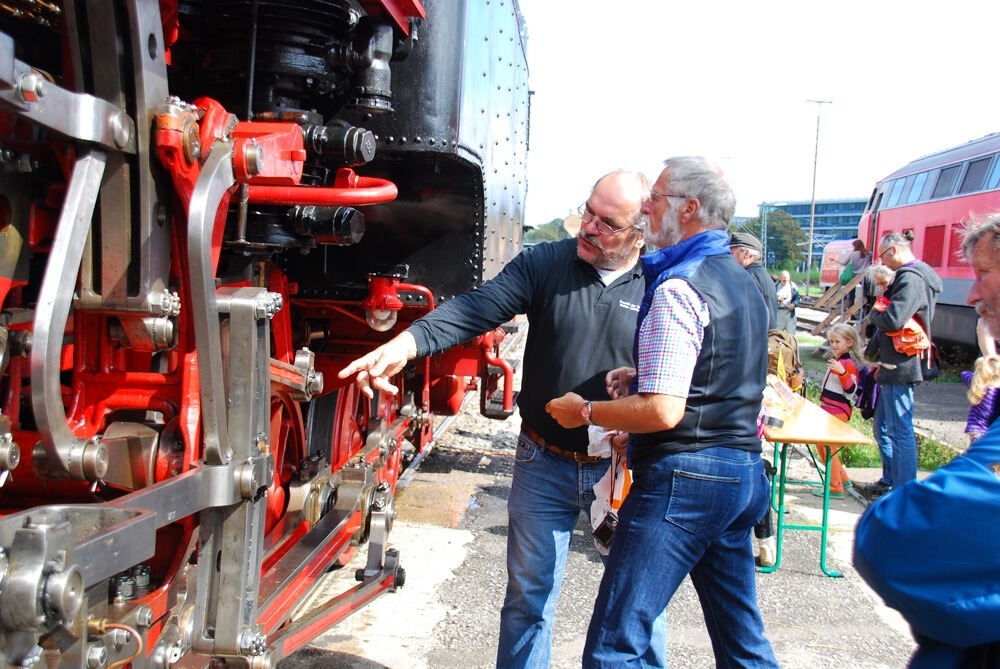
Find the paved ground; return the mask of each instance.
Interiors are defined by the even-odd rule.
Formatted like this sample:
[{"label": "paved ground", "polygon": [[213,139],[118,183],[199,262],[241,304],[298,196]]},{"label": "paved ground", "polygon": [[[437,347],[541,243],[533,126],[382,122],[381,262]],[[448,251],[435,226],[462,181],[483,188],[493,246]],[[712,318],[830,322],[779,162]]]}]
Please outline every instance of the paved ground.
[{"label": "paved ground", "polygon": [[968,443],[964,430],[969,404],[966,394],[966,386],[962,383],[931,382],[919,384],[915,390],[915,412],[914,423],[916,429],[959,450],[964,450]]},{"label": "paved ground", "polygon": [[[280,669],[391,668],[458,667],[468,669],[493,666],[505,577],[506,504],[516,429],[516,418],[484,430],[476,418],[463,419],[398,498],[399,516],[392,537],[407,570],[407,585],[397,593],[389,594],[319,638],[312,647],[283,661]],[[913,646],[901,617],[884,607],[850,567],[852,529],[864,507],[859,501],[847,498],[832,501],[829,565],[843,573],[843,578],[829,579],[819,570],[819,533],[787,532],[781,569],[772,574],[757,574],[759,600],[768,635],[782,667],[904,667]],[[582,521],[573,538],[553,641],[553,668],[579,667],[585,632],[602,569]],[[711,667],[714,663],[696,595],[687,580],[668,608],[670,666],[677,668]],[[809,486],[788,487],[789,523],[812,523],[820,520],[821,500],[811,495]],[[806,459],[794,459],[791,465],[791,477],[810,478]],[[345,586],[332,578],[331,592]],[[353,574],[353,566],[340,573]]]},{"label": "paved ground", "polygon": [[[396,593],[388,594],[281,663],[280,669],[390,668],[457,667],[468,669],[493,666],[505,581],[506,501],[519,418],[491,422],[475,414],[477,402],[470,402],[472,410],[464,411],[396,501],[399,515],[389,542],[399,549],[407,574],[407,585]],[[905,622],[865,586],[850,564],[854,524],[865,508],[861,499],[849,497],[831,502],[830,566],[844,573],[841,579],[829,579],[819,571],[819,532],[788,532],[781,569],[772,574],[757,574],[758,597],[768,634],[781,666],[789,668],[904,667],[913,647]],[[578,667],[585,633],[602,569],[583,521],[573,539],[553,637],[553,668]],[[712,667],[714,663],[695,592],[687,580],[669,607],[669,651],[671,668]],[[917,420],[940,439],[955,439],[962,445],[965,408],[957,384],[926,384],[917,393]],[[789,523],[819,522],[822,504],[805,484],[788,488]],[[330,576],[329,592],[339,592],[350,583],[354,565]],[[791,461],[791,478],[815,478],[804,458]],[[851,471],[858,480],[870,480],[878,473],[875,469]]]}]

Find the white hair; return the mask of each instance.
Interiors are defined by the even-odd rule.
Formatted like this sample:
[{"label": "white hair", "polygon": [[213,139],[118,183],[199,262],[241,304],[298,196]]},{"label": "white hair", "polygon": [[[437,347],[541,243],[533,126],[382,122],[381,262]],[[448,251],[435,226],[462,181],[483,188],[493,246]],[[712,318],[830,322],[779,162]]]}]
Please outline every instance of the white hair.
[{"label": "white hair", "polygon": [[726,230],[730,226],[735,210],[736,199],[720,168],[703,157],[695,156],[670,157],[663,163],[669,171],[669,184],[678,194],[697,199],[700,205],[699,217],[705,228]]},{"label": "white hair", "polygon": [[973,217],[967,222],[963,230],[962,249],[962,256],[967,261],[971,261],[973,251],[979,240],[988,235],[992,237],[994,252],[1000,252],[1000,211],[979,218]]}]

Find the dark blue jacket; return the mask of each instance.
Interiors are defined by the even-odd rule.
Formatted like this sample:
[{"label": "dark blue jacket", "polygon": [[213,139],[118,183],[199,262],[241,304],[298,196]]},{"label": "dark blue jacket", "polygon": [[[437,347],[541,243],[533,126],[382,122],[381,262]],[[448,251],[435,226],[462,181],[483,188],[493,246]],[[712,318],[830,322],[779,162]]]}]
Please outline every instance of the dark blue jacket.
[{"label": "dark blue jacket", "polygon": [[747,266],[746,270],[754,280],[763,299],[768,316],[768,329],[773,329],[777,327],[777,305],[775,284],[761,262],[756,262]]},{"label": "dark blue jacket", "polygon": [[921,647],[910,666],[931,667],[1000,666],[1000,564],[1000,421],[993,423],[987,433],[964,453],[922,481],[911,481],[885,495],[868,509],[857,525],[854,549],[854,564],[861,576],[891,607],[898,610],[910,624]]},{"label": "dark blue jacket", "polygon": [[[667,454],[717,446],[760,452],[761,447],[756,428],[756,419],[760,409],[767,366],[767,312],[762,307],[760,294],[751,277],[729,253],[728,239],[722,230],[710,230],[691,237],[678,244],[641,258],[648,285],[639,314],[640,326],[647,313],[657,287],[669,278],[684,279],[708,305],[710,323],[705,330],[700,353],[694,369],[684,415],[674,429],[648,434],[634,434],[631,439],[630,458],[634,464]],[[635,344],[638,348],[638,325]]]}]

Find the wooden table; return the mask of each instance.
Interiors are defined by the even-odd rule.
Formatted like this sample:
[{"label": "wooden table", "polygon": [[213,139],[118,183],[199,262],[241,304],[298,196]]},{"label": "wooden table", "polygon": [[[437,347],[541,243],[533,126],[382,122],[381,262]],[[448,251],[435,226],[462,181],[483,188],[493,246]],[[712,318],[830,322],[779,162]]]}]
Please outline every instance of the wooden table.
[{"label": "wooden table", "polygon": [[[826,563],[830,490],[830,465],[834,454],[843,446],[872,443],[871,439],[804,398],[799,398],[799,404],[794,410],[781,416],[785,422],[781,427],[765,426],[765,438],[775,445],[775,456],[779,464],[777,479],[772,481],[771,506],[774,502],[775,486],[777,490],[778,504],[775,508],[778,516],[775,565],[768,567],[761,567],[761,571],[767,573],[777,570],[781,563],[784,530],[804,530],[821,532],[820,568],[828,577],[841,577],[840,573],[828,569]],[[788,455],[788,447],[793,444],[822,445],[827,447],[826,471],[823,475],[823,512],[821,525],[786,525],[784,521],[786,476]]]}]

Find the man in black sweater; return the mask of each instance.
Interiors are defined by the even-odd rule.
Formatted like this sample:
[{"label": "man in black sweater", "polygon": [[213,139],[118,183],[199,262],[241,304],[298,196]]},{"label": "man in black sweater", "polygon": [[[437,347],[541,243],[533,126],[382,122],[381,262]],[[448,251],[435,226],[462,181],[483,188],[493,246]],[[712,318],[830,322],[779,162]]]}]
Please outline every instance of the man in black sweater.
[{"label": "man in black sweater", "polygon": [[[605,374],[611,369],[631,364],[636,317],[646,284],[637,262],[643,243],[643,218],[640,208],[648,193],[648,181],[638,172],[617,171],[599,179],[581,210],[582,226],[576,239],[540,244],[525,249],[494,278],[438,307],[393,339],[347,366],[339,375],[343,379],[355,374],[362,392],[371,397],[372,387],[394,394],[397,389],[391,382],[410,360],[439,352],[494,328],[519,314],[526,314],[529,323],[521,391],[517,401],[522,421],[508,506],[509,518],[507,554],[508,586],[503,608],[497,662],[498,667],[548,667],[551,648],[552,620],[560,588],[570,537],[581,511],[588,514],[594,495],[592,488],[607,470],[608,460],[589,457],[587,428],[562,429],[544,410],[547,400],[571,391],[591,400],[606,399]],[[659,643],[657,653],[665,652],[665,644]],[[654,659],[665,667],[665,656]]]}]

